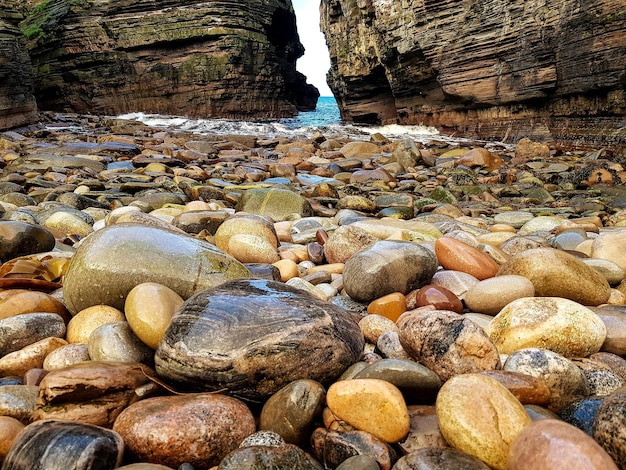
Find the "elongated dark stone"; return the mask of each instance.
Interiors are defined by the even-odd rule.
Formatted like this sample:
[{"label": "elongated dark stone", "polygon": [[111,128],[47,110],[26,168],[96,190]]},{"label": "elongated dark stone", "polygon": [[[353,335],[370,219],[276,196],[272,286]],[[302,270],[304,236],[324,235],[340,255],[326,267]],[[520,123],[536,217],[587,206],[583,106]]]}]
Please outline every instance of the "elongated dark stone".
[{"label": "elongated dark stone", "polygon": [[120,465],[123,453],[123,442],[121,436],[113,431],[96,426],[69,421],[51,420],[43,420],[29,425],[18,435],[7,455],[1,470],[31,470],[35,469],[56,470],[107,470],[116,468]]}]

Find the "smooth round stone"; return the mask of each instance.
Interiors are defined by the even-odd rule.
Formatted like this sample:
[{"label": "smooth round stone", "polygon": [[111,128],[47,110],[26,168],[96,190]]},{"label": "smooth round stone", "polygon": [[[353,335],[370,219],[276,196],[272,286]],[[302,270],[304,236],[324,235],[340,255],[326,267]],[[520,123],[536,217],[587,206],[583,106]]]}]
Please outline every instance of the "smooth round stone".
[{"label": "smooth round stone", "polygon": [[408,354],[434,372],[444,382],[455,375],[478,372],[500,368],[500,357],[498,351],[482,328],[463,316],[449,311],[431,311],[411,314],[399,324],[399,338],[402,346]]},{"label": "smooth round stone", "polygon": [[405,296],[399,292],[395,292],[383,296],[371,302],[368,306],[368,314],[377,314],[387,318],[395,322],[401,314],[407,310],[407,304]]},{"label": "smooth round stone", "polygon": [[296,262],[290,259],[282,259],[278,261],[271,264],[279,269],[281,279],[284,283],[295,277],[299,277],[299,271],[298,266]]},{"label": "smooth round stone", "polygon": [[63,318],[56,314],[52,313],[28,313],[7,318],[0,320],[0,357],[19,350],[38,341],[51,337],[63,338],[67,329]]},{"label": "smooth round stone", "polygon": [[39,392],[32,420],[51,419],[69,420],[110,427],[120,412],[130,404],[159,390],[159,386],[154,383],[151,377],[155,377],[155,372],[143,364],[133,363],[89,361],[51,371],[44,376],[39,385]]},{"label": "smooth round stone", "polygon": [[107,305],[95,305],[82,310],[72,317],[67,327],[67,334],[66,338],[69,343],[82,343],[87,344],[90,336],[93,331],[103,325],[108,323],[126,320],[124,313],[118,309]]},{"label": "smooth round stone", "polygon": [[518,372],[542,379],[550,390],[550,402],[548,408],[552,411],[558,412],[562,407],[576,399],[589,396],[590,392],[589,385],[583,373],[575,364],[559,354],[545,349],[533,348],[528,348],[511,353],[504,364],[503,369]]},{"label": "smooth round stone", "polygon": [[333,413],[340,419],[360,430],[368,432],[385,442],[393,443],[404,439],[408,433],[410,425],[407,407],[401,392],[397,387],[387,381],[376,379],[353,379],[333,383],[329,388],[326,399],[327,405]]},{"label": "smooth round stone", "polygon": [[108,469],[118,468],[121,463],[124,450],[124,443],[120,435],[111,430],[87,424],[67,421],[53,420],[36,421],[27,426],[15,440],[7,455],[2,468],[6,470],[30,470],[35,469],[58,470],[77,469],[75,470]]},{"label": "smooth round stone", "polygon": [[610,369],[624,380],[626,380],[626,360],[622,357],[613,353],[605,352],[600,352],[590,356],[589,359],[599,363],[607,365]]},{"label": "smooth round stone", "polygon": [[72,235],[76,235],[82,238],[86,237],[94,230],[92,226],[76,215],[69,212],[57,211],[48,217],[43,224],[46,228],[57,231],[67,236]]},{"label": "smooth round stone", "polygon": [[49,371],[64,368],[73,364],[90,360],[87,344],[79,343],[75,344],[69,344],[63,345],[50,352],[45,358],[43,362],[43,369]]},{"label": "smooth round stone", "polygon": [[178,294],[171,289],[163,285],[155,283],[143,283],[134,287],[129,293],[125,301],[124,307],[125,317],[132,330],[142,342],[151,348],[156,349],[169,325],[174,314],[180,307],[184,301]]},{"label": "smooth round stone", "polygon": [[176,315],[156,351],[155,362],[159,376],[195,390],[213,391],[225,388],[234,395],[252,399],[266,398],[296,379],[311,379],[326,384],[332,382],[350,365],[358,360],[363,352],[364,338],[358,326],[344,310],[328,302],[318,300],[306,293],[279,282],[262,280],[244,279],[226,283],[221,286],[201,292],[186,301]]},{"label": "smooth round stone", "polygon": [[597,308],[593,310],[605,325],[607,333],[605,340],[601,347],[602,351],[609,352],[620,356],[626,354],[626,310],[612,308]]},{"label": "smooth round stone", "polygon": [[[186,207],[185,212],[175,215],[171,223],[176,227],[190,234],[198,234],[205,230],[211,234],[215,234],[220,225],[230,216],[226,211],[214,211],[206,209],[196,210],[188,210]],[[194,202],[202,202],[200,201],[191,201]]]},{"label": "smooth round stone", "polygon": [[591,257],[609,260],[614,262],[619,265],[622,269],[626,271],[626,230],[621,230],[614,232],[601,233],[593,242],[591,248]]},{"label": "smooth round stone", "polygon": [[119,321],[105,324],[99,327],[92,332],[87,343],[90,358],[95,361],[138,362],[142,362],[146,363],[150,361],[153,355],[153,350],[144,344],[133,332],[127,321]]},{"label": "smooth round stone", "polygon": [[610,286],[604,277],[598,272],[570,254],[549,248],[538,248],[525,251],[513,257],[500,268],[498,275],[509,275],[513,274],[525,277],[531,281],[535,288],[535,295],[542,297],[561,297],[572,300],[584,305],[599,305],[607,302],[610,296]]},{"label": "smooth round stone", "polygon": [[384,358],[407,360],[412,361],[412,359],[409,355],[403,348],[400,342],[397,331],[386,331],[379,336],[376,345],[375,352],[379,354]]},{"label": "smooth round stone", "polygon": [[295,214],[304,217],[312,216],[313,214],[310,204],[306,199],[297,193],[289,190],[278,188],[258,188],[254,189],[249,189],[244,192],[238,202],[236,208],[237,212],[247,212],[252,214],[268,216],[277,222],[289,219]]},{"label": "smooth round stone", "polygon": [[419,449],[427,447],[447,447],[448,445],[440,430],[436,413],[436,408],[433,404],[428,406],[422,405],[412,405],[408,407],[410,422],[410,428],[409,433],[406,438],[397,444],[405,454],[409,454]]},{"label": "smooth round stone", "polygon": [[536,377],[516,372],[503,370],[494,370],[480,373],[498,381],[503,385],[523,404],[548,405],[550,397],[550,391],[544,381]]},{"label": "smooth round stone", "polygon": [[398,233],[402,233],[403,239],[415,242],[433,241],[442,236],[442,232],[433,225],[433,224],[419,220],[410,220],[394,219],[388,218],[381,220],[370,218],[355,221],[351,225],[362,229],[374,236],[380,239],[384,239],[397,236]]},{"label": "smooth round stone", "polygon": [[533,219],[534,217],[532,213],[525,211],[504,211],[494,215],[494,222],[500,224],[506,224],[518,229],[522,227],[526,223]]},{"label": "smooth round stone", "polygon": [[230,239],[235,235],[240,234],[252,235],[260,238],[275,249],[278,247],[278,238],[274,226],[266,218],[254,215],[239,216],[232,217],[224,221],[218,228],[215,233],[215,245],[223,251],[228,252]]},{"label": "smooth round stone", "polygon": [[580,304],[564,298],[550,297],[528,297],[513,301],[504,307],[492,321],[489,328],[489,335],[501,354],[508,354],[521,349],[534,347],[548,349],[566,357],[584,357],[599,351],[606,337],[607,331],[604,323],[594,312]]},{"label": "smooth round stone", "polygon": [[593,436],[593,423],[599,407],[603,400],[603,397],[593,397],[576,400],[563,408],[559,412],[559,418],[583,431],[589,436]]},{"label": "smooth round stone", "polygon": [[229,454],[219,463],[218,470],[238,470],[248,468],[270,468],[274,470],[290,470],[294,469],[309,470],[321,470],[324,468],[316,462],[300,448],[291,444],[285,444],[282,446],[253,446],[236,449]]},{"label": "smooth round stone", "polygon": [[617,392],[604,399],[598,408],[593,424],[593,439],[601,445],[604,449],[613,459],[619,468],[624,468],[626,465],[626,393],[622,392]]},{"label": "smooth round stone", "polygon": [[335,470],[380,470],[378,463],[373,457],[366,455],[355,455],[343,461]]},{"label": "smooth round stone", "polygon": [[459,271],[469,274],[480,280],[486,279],[495,276],[498,271],[499,267],[495,261],[490,256],[467,244],[450,237],[441,237],[435,241],[435,251],[438,261],[445,269]]},{"label": "smooth round stone", "polygon": [[581,229],[574,228],[563,232],[555,236],[552,243],[554,247],[563,250],[575,250],[578,245],[587,239],[585,231]]},{"label": "smooth round stone", "polygon": [[395,292],[406,294],[430,281],[438,266],[437,259],[431,251],[421,246],[411,242],[383,240],[373,243],[353,256],[346,262],[343,273],[344,288],[347,294],[355,300],[368,302],[388,294]]},{"label": "smooth round stone", "polygon": [[533,297],[535,294],[535,288],[531,281],[522,276],[514,275],[503,275],[483,280],[470,287],[464,297],[464,301],[468,308],[475,312],[478,312],[490,315],[497,315],[503,307],[515,300],[526,297]]},{"label": "smooth round stone", "polygon": [[279,447],[287,443],[285,441],[277,432],[262,430],[254,433],[245,438],[240,444],[239,447],[260,446],[270,446]]},{"label": "smooth round stone", "polygon": [[435,272],[431,281],[432,284],[444,287],[451,291],[453,293],[461,300],[463,300],[468,290],[479,281],[477,278],[469,274],[458,271],[446,270]]},{"label": "smooth round stone", "polygon": [[3,263],[11,259],[30,254],[50,251],[54,248],[56,240],[53,234],[45,228],[40,226],[18,221],[0,221],[0,262]]},{"label": "smooth round stone", "polygon": [[397,463],[394,465],[393,470],[449,470],[453,469],[474,470],[489,470],[488,466],[480,460],[459,450],[448,447],[426,447],[412,452],[399,459]]},{"label": "smooth round stone", "polygon": [[160,463],[175,468],[186,462],[198,468],[208,468],[218,464],[229,452],[237,448],[241,441],[255,431],[255,422],[252,414],[245,404],[234,398],[217,394],[191,394],[150,398],[137,402],[122,411],[115,421],[112,429],[122,436],[127,452],[139,460],[152,463]]},{"label": "smooth round stone", "polygon": [[6,416],[14,418],[26,424],[30,422],[35,408],[38,394],[38,387],[29,385],[4,385],[0,387],[0,416]]},{"label": "smooth round stone", "polygon": [[595,396],[606,396],[610,394],[624,386],[624,379],[612,371],[609,367],[602,363],[587,359],[577,359],[576,364],[582,371],[588,382],[590,390],[590,395]]},{"label": "smooth round stone", "polygon": [[49,295],[42,292],[34,291],[8,290],[3,292],[6,296],[0,300],[0,320],[19,315],[29,313],[55,313],[66,319],[70,317],[64,305],[58,300]]},{"label": "smooth round stone", "polygon": [[0,375],[7,376],[15,375],[16,376],[23,376],[31,369],[35,369],[42,368],[46,356],[58,348],[68,343],[63,339],[56,337],[48,337],[27,346],[19,350],[6,355],[0,358]]},{"label": "smooth round stone", "polygon": [[337,209],[347,209],[356,211],[369,212],[374,212],[376,208],[374,202],[368,198],[364,196],[356,195],[347,195],[340,198],[336,206]]},{"label": "smooth round stone", "polygon": [[429,284],[416,291],[415,296],[415,301],[416,307],[422,307],[428,305],[432,305],[437,310],[446,310],[458,313],[462,313],[463,309],[463,305],[457,296],[445,287],[433,284]]},{"label": "smooth round stone", "polygon": [[520,233],[525,234],[530,234],[536,232],[549,232],[555,228],[562,224],[565,219],[559,216],[537,216],[525,223],[520,229]]},{"label": "smooth round stone", "polygon": [[596,441],[572,425],[558,420],[548,419],[534,422],[522,430],[513,443],[510,450],[509,465],[510,470],[555,470],[566,469],[613,470],[618,468],[610,457]]},{"label": "smooth round stone", "polygon": [[17,435],[24,429],[25,425],[18,420],[9,416],[0,416],[0,462],[4,461],[11,446]]},{"label": "smooth round stone", "polygon": [[266,263],[270,264],[278,261],[280,257],[276,248],[266,240],[255,235],[245,234],[235,234],[228,240],[228,247],[225,251],[236,259],[243,263]]},{"label": "smooth round stone", "polygon": [[292,382],[271,396],[264,405],[261,412],[259,423],[259,430],[273,431],[280,435],[287,443],[303,446],[308,442],[314,419],[321,416],[326,392],[323,386],[316,381],[303,379]]},{"label": "smooth round stone", "polygon": [[611,260],[599,258],[588,258],[581,261],[599,272],[607,281],[611,286],[618,284],[624,280],[624,269],[618,264]]},{"label": "smooth round stone", "polygon": [[83,241],[70,261],[63,283],[64,299],[69,310],[74,314],[87,307],[100,304],[122,309],[127,295],[134,286],[146,282],[154,282],[167,286],[184,298],[188,298],[196,292],[210,288],[232,279],[250,276],[249,271],[242,264],[209,243],[199,239],[151,226],[128,224],[116,224],[95,232]]},{"label": "smooth round stone", "polygon": [[353,376],[354,379],[377,379],[386,381],[396,386],[402,393],[407,404],[429,404],[434,402],[438,391],[441,386],[441,382],[436,374],[424,366],[416,362],[412,361],[396,359],[382,359],[367,366]]},{"label": "smooth round stone", "polygon": [[387,444],[370,433],[358,430],[338,431],[329,430],[324,428],[318,428],[311,434],[311,442],[312,452],[318,462],[324,462],[326,468],[336,468],[350,457],[358,455],[367,455],[373,457],[376,461],[381,470],[390,470],[393,464],[397,460],[397,456],[394,450]]},{"label": "smooth round stone", "polygon": [[507,469],[509,450],[514,440],[524,427],[531,423],[530,418],[519,401],[504,386],[494,379],[480,374],[466,374],[451,378],[442,387],[437,397],[436,408],[440,429],[446,440],[452,446],[477,458],[494,469]]},{"label": "smooth round stone", "polygon": [[376,314],[368,314],[359,321],[359,326],[366,340],[370,343],[375,344],[383,333],[390,331],[399,331],[396,323],[387,317]]}]

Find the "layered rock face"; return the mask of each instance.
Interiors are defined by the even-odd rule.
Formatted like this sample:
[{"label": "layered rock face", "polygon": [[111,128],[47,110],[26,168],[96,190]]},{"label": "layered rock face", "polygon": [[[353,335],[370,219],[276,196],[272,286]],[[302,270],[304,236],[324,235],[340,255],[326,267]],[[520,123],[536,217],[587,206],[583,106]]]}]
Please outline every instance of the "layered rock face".
[{"label": "layered rock face", "polygon": [[8,0],[0,0],[0,129],[8,128],[32,122],[35,118],[37,109],[33,92],[33,85],[30,60],[26,51],[20,41],[21,34],[17,26],[22,17],[14,7],[12,2]]},{"label": "layered rock face", "polygon": [[502,140],[522,136],[559,141],[626,145],[625,115],[626,63],[626,9],[622,0],[491,0],[321,0],[321,23],[331,54],[329,84],[339,103],[343,118],[350,121],[372,123],[426,124],[463,134]]},{"label": "layered rock face", "polygon": [[319,94],[316,88],[306,83],[306,78],[295,70],[295,60],[304,53],[296,29],[293,8],[290,0],[227,0],[219,1],[175,0],[44,0],[31,8],[27,20],[20,26],[28,41],[34,68],[36,100],[41,109],[85,113],[114,114],[137,111],[199,117],[278,117],[294,115],[298,110],[314,109]]}]

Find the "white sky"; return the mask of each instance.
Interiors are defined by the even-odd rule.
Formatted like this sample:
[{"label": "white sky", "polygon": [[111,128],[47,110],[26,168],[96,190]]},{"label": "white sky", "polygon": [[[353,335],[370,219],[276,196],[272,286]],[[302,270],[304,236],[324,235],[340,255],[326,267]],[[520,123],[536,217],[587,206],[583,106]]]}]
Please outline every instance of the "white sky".
[{"label": "white sky", "polygon": [[305,53],[303,57],[298,60],[296,65],[297,69],[307,77],[307,82],[315,85],[318,89],[321,96],[333,96],[326,82],[326,74],[330,66],[330,60],[324,37],[320,30],[319,23],[319,0],[292,0],[296,15],[297,27],[300,40],[305,48]]}]

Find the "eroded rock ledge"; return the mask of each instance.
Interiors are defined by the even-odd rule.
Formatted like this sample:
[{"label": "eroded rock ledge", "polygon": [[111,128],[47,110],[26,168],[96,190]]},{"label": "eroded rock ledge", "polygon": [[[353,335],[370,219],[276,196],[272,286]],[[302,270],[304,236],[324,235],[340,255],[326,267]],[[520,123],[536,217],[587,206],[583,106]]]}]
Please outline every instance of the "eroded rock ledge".
[{"label": "eroded rock ledge", "polygon": [[28,43],[33,63],[37,101],[40,109],[83,113],[114,114],[136,111],[195,117],[228,117],[233,118],[290,116],[303,109],[314,109],[319,93],[295,68],[296,59],[304,53],[296,29],[293,8],[290,0],[248,0],[226,1],[168,0],[157,2],[150,0],[43,0],[31,9],[27,19],[21,26]]},{"label": "eroded rock ledge", "polygon": [[0,0],[0,129],[13,127],[32,122],[35,118],[37,109],[33,92],[33,85],[30,60],[27,53],[20,41],[21,33],[17,26],[22,17],[14,7],[10,1]]},{"label": "eroded rock ledge", "polygon": [[626,146],[625,112],[626,64],[626,8],[622,0],[591,0],[583,3],[574,0],[486,1],[474,0],[321,0],[321,23],[331,54],[330,86],[338,100],[343,118],[349,121],[372,123],[426,124],[461,134],[503,140],[523,136],[560,142]]}]

